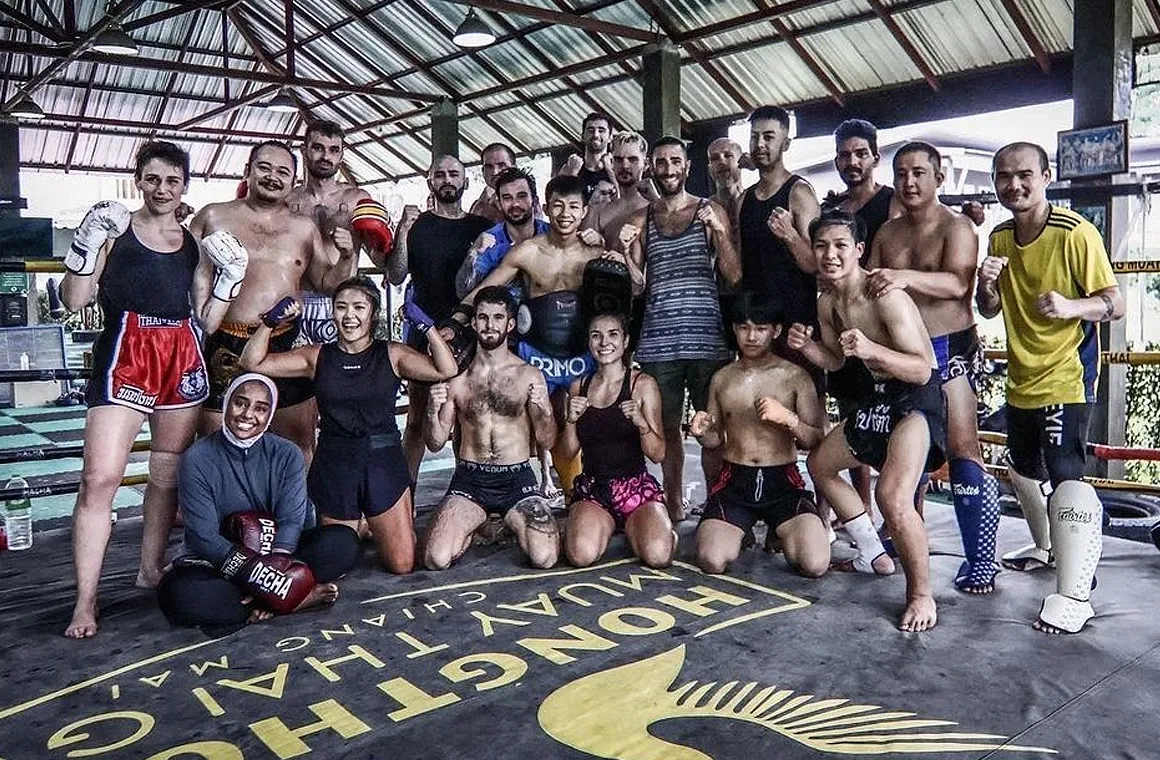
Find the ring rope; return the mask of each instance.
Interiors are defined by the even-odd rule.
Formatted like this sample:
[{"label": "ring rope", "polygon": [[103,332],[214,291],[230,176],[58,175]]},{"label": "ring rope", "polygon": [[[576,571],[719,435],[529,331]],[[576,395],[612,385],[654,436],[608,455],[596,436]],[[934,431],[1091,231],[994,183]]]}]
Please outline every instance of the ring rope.
[{"label": "ring rope", "polygon": [[[1101,361],[1106,364],[1139,366],[1143,365],[1155,365],[1160,364],[1160,351],[1137,352],[1133,351],[1103,351],[1101,355]],[[1006,361],[1009,353],[1005,350],[987,349],[983,353],[985,359],[990,360]]]},{"label": "ring rope", "polygon": [[[1083,480],[1096,488],[1119,491],[1132,491],[1138,493],[1156,494],[1160,495],[1160,485],[1140,483],[1095,477],[1085,476]],[[985,464],[986,470],[995,477],[1005,480],[1009,480],[1009,475],[1005,466]]]},{"label": "ring rope", "polygon": [[[1119,461],[1123,460],[1140,461],[1160,461],[1160,449],[1154,449],[1138,447],[1116,446],[1087,442],[1084,447],[1087,453],[1106,461]],[[997,445],[1007,445],[1007,434],[987,431],[979,431],[978,435],[980,442]]]},{"label": "ring rope", "polygon": [[[84,447],[80,444],[38,447],[0,451],[0,465],[32,461],[42,461],[82,457]],[[133,442],[130,452],[150,452],[151,443],[150,439]]]}]

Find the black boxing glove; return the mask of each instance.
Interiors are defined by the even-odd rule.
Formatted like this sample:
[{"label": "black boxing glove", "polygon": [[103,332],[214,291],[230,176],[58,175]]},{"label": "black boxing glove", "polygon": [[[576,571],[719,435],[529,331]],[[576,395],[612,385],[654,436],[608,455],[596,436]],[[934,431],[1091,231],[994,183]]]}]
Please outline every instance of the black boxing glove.
[{"label": "black boxing glove", "polygon": [[476,334],[472,327],[453,318],[449,318],[439,323],[436,328],[441,330],[445,328],[452,333],[451,338],[446,341],[456,361],[460,374],[470,365],[474,356],[477,340]]},{"label": "black boxing glove", "polygon": [[273,550],[273,544],[277,529],[276,520],[268,513],[257,511],[234,512],[224,518],[221,525],[221,535],[231,541],[259,554],[270,554]]},{"label": "black boxing glove", "polygon": [[251,556],[241,567],[231,580],[251,596],[256,606],[277,614],[290,614],[309,596],[316,584],[314,574],[307,564],[288,555],[274,554]]}]

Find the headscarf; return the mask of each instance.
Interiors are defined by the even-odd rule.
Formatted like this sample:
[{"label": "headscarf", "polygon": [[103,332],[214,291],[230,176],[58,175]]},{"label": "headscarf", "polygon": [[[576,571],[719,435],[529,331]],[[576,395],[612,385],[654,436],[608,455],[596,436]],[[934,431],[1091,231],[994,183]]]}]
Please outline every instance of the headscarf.
[{"label": "headscarf", "polygon": [[[242,449],[248,449],[257,443],[269,428],[278,402],[278,393],[277,388],[273,380],[259,373],[243,373],[235,378],[230,384],[224,395],[223,410],[222,433],[228,442]],[[265,426],[258,434],[246,439],[239,439],[229,428],[225,421],[224,417],[228,412],[232,396],[241,385],[255,380],[266,386],[270,394],[270,413]]]}]

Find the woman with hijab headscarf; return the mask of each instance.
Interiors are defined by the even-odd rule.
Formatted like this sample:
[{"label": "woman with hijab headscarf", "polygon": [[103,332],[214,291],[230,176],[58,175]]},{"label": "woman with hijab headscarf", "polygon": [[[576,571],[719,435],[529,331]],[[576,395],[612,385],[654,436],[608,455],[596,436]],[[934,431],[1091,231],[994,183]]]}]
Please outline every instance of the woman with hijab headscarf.
[{"label": "woman with hijab headscarf", "polygon": [[222,429],[190,446],[184,457],[179,478],[179,503],[183,512],[186,556],[179,559],[158,587],[159,606],[174,625],[228,627],[336,600],[338,592],[336,581],[353,567],[360,549],[356,532],[341,524],[312,529],[312,511],[307,500],[304,458],[296,444],[267,431],[279,399],[272,379],[249,372],[236,377],[225,394]]}]

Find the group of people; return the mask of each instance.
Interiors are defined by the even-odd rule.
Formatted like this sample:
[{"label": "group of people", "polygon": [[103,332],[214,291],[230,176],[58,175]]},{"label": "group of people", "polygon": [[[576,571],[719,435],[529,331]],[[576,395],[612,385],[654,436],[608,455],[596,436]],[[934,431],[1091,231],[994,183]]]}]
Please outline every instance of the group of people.
[{"label": "group of people", "polygon": [[[980,356],[973,305],[986,317],[1003,313],[1008,337],[1009,472],[1035,543],[1001,558],[1003,567],[1024,571],[1055,567],[1058,589],[1044,600],[1034,626],[1046,632],[1078,632],[1094,613],[1089,600],[1101,540],[1099,499],[1083,478],[1084,447],[1099,365],[1097,323],[1121,317],[1125,307],[1099,234],[1083,217],[1046,201],[1050,172],[1046,151],[1030,142],[1007,145],[994,156],[995,190],[1014,218],[995,228],[981,266],[973,221],[939,202],[942,156],[928,143],[907,143],[894,154],[892,189],[873,179],[880,158],[874,125],[850,119],[835,130],[836,166],[848,191],[820,202],[809,183],[786,169],[790,114],[774,105],[753,112],[749,152],[724,137],[707,149],[715,195],[701,199],[685,189],[693,156],[677,137],[648,142],[595,113],[583,123],[584,154],[572,156],[543,192],[502,143],[481,152],[486,192],[465,212],[466,168],[454,156],[435,156],[428,175],[430,209],[407,206],[393,230],[384,208],[355,186],[337,181],[344,135],[331,121],[309,124],[301,152],[306,180],[296,186],[298,155],[282,142],[254,146],[238,199],[203,207],[185,229],[175,214],[189,176],[187,155],[172,143],[148,142],[137,155],[136,177],[145,205],[131,214],[117,203],[97,203],[76,231],[61,295],[72,309],[98,298],[107,324],[94,351],[82,484],[73,521],[79,598],[66,636],[89,637],[97,631],[97,581],[109,532],[108,513],[132,443],[147,416],[152,435],[139,586],[154,587],[169,619],[184,625],[234,625],[335,600],[336,582],[358,562],[360,534],[370,534],[387,571],[446,568],[463,554],[489,517],[503,521],[534,568],[595,563],[619,530],[642,563],[664,568],[678,553],[677,523],[686,518],[683,476],[686,432],[697,439],[708,493],[696,534],[696,564],[709,573],[725,572],[764,521],[768,546],[806,577],[831,569],[830,509],[857,551],[840,569],[885,576],[896,568],[870,513],[870,467],[879,472],[873,497],[907,581],[900,629],[926,631],[938,621],[921,512],[925,475],[947,463],[966,558],[953,583],[966,594],[994,591],[999,485],[980,460],[974,384]],[[450,444],[457,462],[451,481],[421,540],[415,535],[413,495],[424,453]],[[356,272],[361,249],[405,292],[403,342],[386,339],[379,286]],[[166,539],[180,504],[187,555],[163,568]],[[552,508],[550,461],[568,504],[562,532]],[[746,159],[761,175],[755,186],[742,188],[739,169]],[[395,424],[401,381],[407,380],[407,425]],[[591,204],[601,182],[615,185],[615,198]],[[836,400],[842,422],[828,423],[825,394]],[[798,462],[802,449],[817,495],[808,490]]]}]

